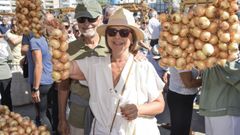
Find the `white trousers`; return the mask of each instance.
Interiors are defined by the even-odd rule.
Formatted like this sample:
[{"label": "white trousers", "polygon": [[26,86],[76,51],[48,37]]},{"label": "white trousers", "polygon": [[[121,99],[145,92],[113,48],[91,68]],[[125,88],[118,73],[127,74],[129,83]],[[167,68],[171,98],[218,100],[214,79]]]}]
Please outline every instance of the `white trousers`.
[{"label": "white trousers", "polygon": [[221,116],[217,117],[205,117],[205,125],[206,135],[240,135],[240,116]]}]

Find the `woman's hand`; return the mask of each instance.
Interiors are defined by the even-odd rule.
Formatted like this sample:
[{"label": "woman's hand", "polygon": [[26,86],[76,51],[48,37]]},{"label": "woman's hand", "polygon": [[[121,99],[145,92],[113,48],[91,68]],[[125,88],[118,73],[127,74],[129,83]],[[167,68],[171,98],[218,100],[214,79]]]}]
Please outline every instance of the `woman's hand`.
[{"label": "woman's hand", "polygon": [[32,98],[34,103],[39,103],[40,101],[40,94],[39,90],[35,92],[32,92]]},{"label": "woman's hand", "polygon": [[138,116],[138,107],[134,104],[127,104],[124,106],[119,108],[121,109],[121,113],[125,118],[126,116],[126,119],[131,121],[132,120],[136,119]]}]

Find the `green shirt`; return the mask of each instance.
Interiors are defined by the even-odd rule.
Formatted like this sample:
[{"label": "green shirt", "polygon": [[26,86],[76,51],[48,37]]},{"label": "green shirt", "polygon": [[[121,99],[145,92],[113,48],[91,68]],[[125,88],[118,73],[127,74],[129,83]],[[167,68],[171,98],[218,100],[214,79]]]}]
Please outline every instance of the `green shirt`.
[{"label": "green shirt", "polygon": [[[107,55],[108,50],[105,44],[105,38],[103,37],[102,36],[99,43],[100,44],[93,49],[92,49],[87,46],[85,46],[85,44],[81,38],[70,43],[69,46],[68,52],[70,56],[70,61],[80,59],[82,59],[86,57],[96,56],[103,57]],[[69,123],[73,126],[77,128],[84,128],[84,121],[86,109],[86,107],[81,106],[77,105],[74,101],[70,100],[72,101],[70,110],[69,119]],[[80,84],[79,81],[75,80],[73,80],[71,84],[71,88],[70,88],[72,93],[81,97],[81,99],[83,99],[87,101],[89,100],[89,90],[87,86],[83,85]]]},{"label": "green shirt", "polygon": [[240,116],[240,63],[236,61],[232,61],[234,62],[227,62],[227,64],[223,67],[219,66],[219,65],[204,71],[203,78],[202,77],[203,83],[202,90],[200,98],[200,114],[206,116],[210,117],[227,115]]}]

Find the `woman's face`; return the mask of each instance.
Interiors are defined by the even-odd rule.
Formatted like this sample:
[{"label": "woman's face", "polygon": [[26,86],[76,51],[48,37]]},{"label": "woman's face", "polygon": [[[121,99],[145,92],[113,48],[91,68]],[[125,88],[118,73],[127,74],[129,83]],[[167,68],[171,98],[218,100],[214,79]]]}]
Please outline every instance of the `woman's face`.
[{"label": "woman's face", "polygon": [[130,28],[122,26],[110,26],[112,27],[108,27],[106,31],[107,37],[107,41],[108,45],[112,51],[113,52],[125,52],[127,49],[128,51],[130,46],[133,42],[133,37],[132,32],[133,32]]}]

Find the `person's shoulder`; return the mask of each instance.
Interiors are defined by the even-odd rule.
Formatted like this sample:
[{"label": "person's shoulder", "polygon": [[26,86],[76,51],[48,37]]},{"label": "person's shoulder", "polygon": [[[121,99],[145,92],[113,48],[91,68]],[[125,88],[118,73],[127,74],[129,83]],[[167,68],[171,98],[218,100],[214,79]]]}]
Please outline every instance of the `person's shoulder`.
[{"label": "person's shoulder", "polygon": [[72,46],[79,46],[83,45],[83,42],[79,39],[77,39],[69,43],[69,47]]}]

